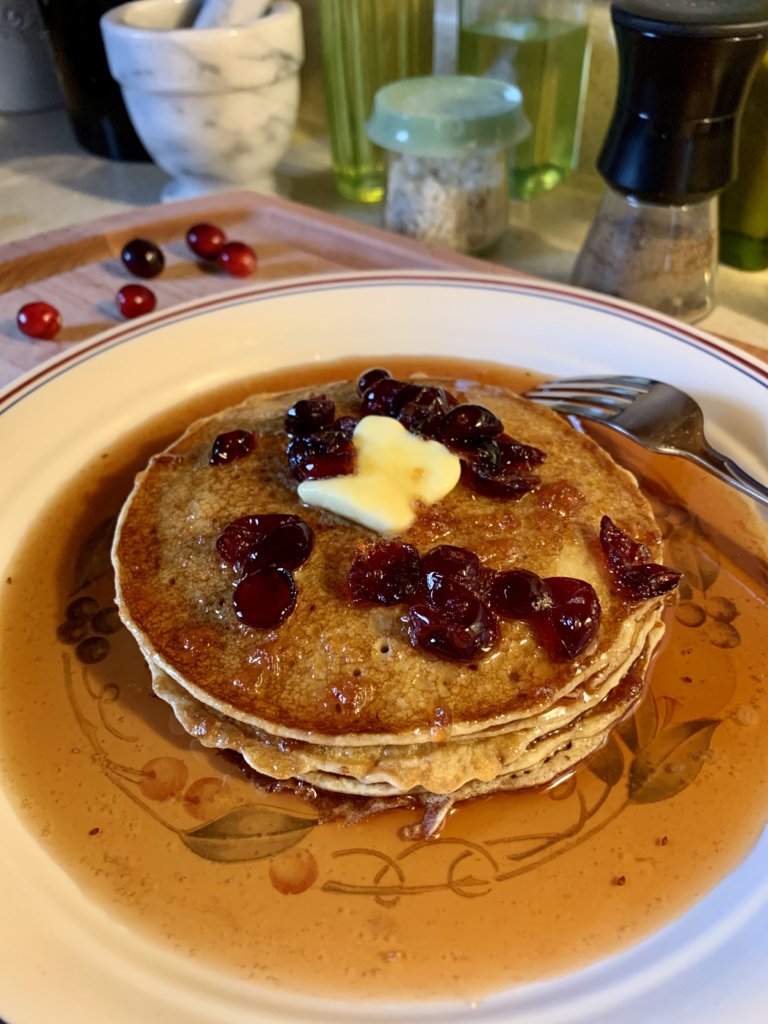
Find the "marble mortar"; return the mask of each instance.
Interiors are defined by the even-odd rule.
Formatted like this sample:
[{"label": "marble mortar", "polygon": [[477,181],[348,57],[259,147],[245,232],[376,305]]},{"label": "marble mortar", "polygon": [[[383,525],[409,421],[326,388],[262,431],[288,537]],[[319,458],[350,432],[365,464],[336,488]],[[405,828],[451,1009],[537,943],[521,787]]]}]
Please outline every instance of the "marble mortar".
[{"label": "marble mortar", "polygon": [[299,97],[299,71],[304,57],[300,7],[292,0],[276,0],[265,14],[249,25],[232,28],[192,28],[201,0],[134,0],[107,11],[100,21],[110,71],[120,85],[131,120],[149,155],[173,179],[161,193],[164,200],[187,198],[214,191],[247,188],[265,192],[274,191],[273,171],[289,146],[297,117]]}]

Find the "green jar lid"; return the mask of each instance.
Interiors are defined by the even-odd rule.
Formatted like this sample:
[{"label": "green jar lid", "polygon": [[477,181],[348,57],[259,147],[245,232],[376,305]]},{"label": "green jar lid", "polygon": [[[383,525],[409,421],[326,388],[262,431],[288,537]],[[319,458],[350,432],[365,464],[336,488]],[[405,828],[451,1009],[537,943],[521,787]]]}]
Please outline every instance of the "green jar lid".
[{"label": "green jar lid", "polygon": [[367,133],[371,141],[387,149],[422,155],[447,156],[468,148],[488,149],[508,147],[528,134],[529,128],[521,109],[521,92],[516,86],[491,78],[458,75],[418,77],[400,80],[380,88],[375,95],[373,113],[367,124]]}]

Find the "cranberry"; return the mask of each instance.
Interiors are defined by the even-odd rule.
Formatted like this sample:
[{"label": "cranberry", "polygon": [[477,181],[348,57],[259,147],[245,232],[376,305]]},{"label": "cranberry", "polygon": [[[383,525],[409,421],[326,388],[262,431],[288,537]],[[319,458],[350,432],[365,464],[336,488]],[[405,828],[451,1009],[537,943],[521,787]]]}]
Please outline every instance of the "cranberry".
[{"label": "cranberry", "polygon": [[358,393],[362,396],[372,385],[380,380],[391,376],[388,370],[380,368],[372,368],[362,373],[358,380]]},{"label": "cranberry", "polygon": [[353,437],[354,432],[359,422],[359,418],[352,416],[343,416],[338,418],[333,425],[335,429],[349,439]]},{"label": "cranberry", "polygon": [[288,523],[304,523],[298,516],[276,513],[242,516],[227,524],[216,543],[217,552],[224,561],[235,565],[243,563],[248,555],[255,549],[263,538],[278,527]]},{"label": "cranberry", "polygon": [[19,330],[25,335],[32,338],[46,340],[52,340],[62,327],[62,320],[60,312],[51,304],[41,301],[24,304],[18,311],[16,320]]},{"label": "cranberry", "polygon": [[297,593],[297,589],[291,573],[285,568],[270,565],[244,576],[236,586],[233,597],[233,602],[237,618],[246,625],[263,628],[273,628],[278,626],[289,617],[295,606]]},{"label": "cranberry", "polygon": [[269,513],[241,517],[228,524],[216,542],[217,552],[224,561],[237,566],[245,566],[247,572],[264,565],[270,564],[293,570],[300,567],[310,555],[313,544],[313,534],[311,529],[300,517],[290,514]]},{"label": "cranberry", "polygon": [[509,570],[498,574],[491,587],[490,602],[495,612],[505,618],[516,619],[527,618],[548,608],[552,602],[548,587],[539,576],[526,570]]},{"label": "cranberry", "polygon": [[477,607],[481,602],[461,580],[433,572],[427,575],[427,591],[429,603],[440,609],[453,620],[460,622],[472,621],[477,616]]},{"label": "cranberry", "polygon": [[502,464],[501,450],[495,439],[487,438],[477,442],[471,449],[463,449],[462,454],[463,460],[470,466],[476,469],[481,469],[490,474],[496,473]]},{"label": "cranberry", "polygon": [[473,577],[469,576],[464,578],[463,581],[468,588],[486,604],[493,610],[491,602],[491,590],[499,574],[498,571],[489,567],[481,566],[477,575]]},{"label": "cranberry", "polygon": [[479,440],[472,449],[463,451],[462,474],[465,481],[470,488],[480,494],[502,498],[518,498],[536,487],[540,478],[531,472],[532,468],[544,461],[545,453],[532,446],[523,444],[503,433],[494,437]]},{"label": "cranberry", "polygon": [[228,464],[246,456],[255,448],[255,438],[253,432],[243,429],[238,429],[220,434],[215,438],[209,459],[210,465]]},{"label": "cranberry", "polygon": [[300,482],[306,480],[328,479],[340,476],[349,475],[354,472],[354,451],[331,454],[312,454],[303,460],[300,469],[295,473]]},{"label": "cranberry", "polygon": [[238,241],[232,241],[224,244],[219,253],[217,259],[218,265],[221,269],[234,276],[243,277],[249,276],[256,267],[257,259],[255,252],[249,245]]},{"label": "cranberry", "polygon": [[441,545],[432,549],[423,556],[422,561],[423,570],[428,576],[433,573],[437,573],[443,576],[458,579],[465,581],[477,577],[480,569],[480,562],[478,556],[469,549],[451,545]]},{"label": "cranberry", "polygon": [[319,428],[332,424],[335,416],[335,403],[323,395],[301,400],[295,403],[288,411],[285,418],[285,430],[290,435],[306,435],[311,434]]},{"label": "cranberry", "polygon": [[529,620],[539,640],[546,648],[553,661],[573,660],[590,642],[598,629],[601,617],[599,600],[593,587],[585,581],[564,577],[551,577],[544,579],[526,570],[512,570],[499,573],[491,588],[490,603],[497,614],[510,619]]},{"label": "cranberry", "polygon": [[682,576],[681,572],[656,563],[648,563],[627,568],[619,575],[618,580],[624,592],[633,598],[641,600],[662,596],[676,588]]},{"label": "cranberry", "polygon": [[458,405],[446,415],[441,425],[439,437],[445,444],[461,448],[467,446],[472,447],[478,442],[494,437],[502,432],[503,426],[497,416],[484,407],[472,404]]},{"label": "cranberry", "polygon": [[415,604],[408,610],[408,637],[413,647],[420,647],[444,659],[466,661],[476,658],[476,645],[471,633],[466,627],[449,622],[442,612],[427,604]]},{"label": "cranberry", "polygon": [[435,574],[432,579],[428,602],[413,604],[409,610],[407,619],[409,639],[414,646],[421,647],[440,657],[450,660],[470,661],[489,653],[498,643],[498,629],[495,617],[489,609],[463,585],[452,579],[439,577]]},{"label": "cranberry", "polygon": [[202,222],[190,227],[186,234],[187,245],[194,254],[207,261],[216,261],[227,240],[225,232],[220,228],[212,223]]},{"label": "cranberry", "polygon": [[587,646],[597,631],[601,617],[601,608],[593,587],[585,581],[564,577],[551,577],[544,579],[526,570],[511,570],[499,574],[491,589],[490,603],[496,612],[506,618],[530,620],[539,640],[546,648],[550,657],[556,661],[572,660]]},{"label": "cranberry", "polygon": [[506,466],[514,465],[520,470],[540,465],[546,458],[546,454],[538,448],[517,441],[503,432],[494,439],[499,451],[499,458],[501,463]]},{"label": "cranberry", "polygon": [[361,400],[361,410],[364,415],[396,416],[399,409],[406,401],[418,394],[421,386],[400,381],[390,377],[385,377],[374,382],[363,394]]},{"label": "cranberry", "polygon": [[539,477],[532,475],[524,475],[509,467],[500,466],[494,469],[482,463],[468,461],[462,459],[462,477],[466,484],[475,492],[485,496],[506,499],[518,499],[536,487],[539,482]]},{"label": "cranberry", "polygon": [[355,449],[351,440],[344,432],[332,426],[321,429],[306,437],[293,437],[288,446],[287,451],[289,465],[295,478],[301,481],[313,479],[320,479],[354,473],[355,466]]},{"label": "cranberry", "polygon": [[662,596],[675,588],[683,575],[676,570],[648,561],[651,556],[651,551],[647,546],[634,540],[618,528],[608,516],[603,516],[600,528],[600,543],[610,571],[620,591],[629,598],[639,600]]},{"label": "cranberry", "polygon": [[546,648],[553,661],[572,661],[584,650],[596,633],[601,619],[601,610],[598,598],[592,586],[585,581],[564,577],[550,577],[544,581],[548,589],[551,605],[533,618],[532,623],[539,639]]},{"label": "cranberry", "polygon": [[423,386],[412,382],[399,382],[400,388],[391,396],[390,403],[390,415],[396,418],[400,416],[405,406],[418,401],[427,389]]},{"label": "cranberry", "polygon": [[391,605],[407,601],[418,593],[422,580],[421,561],[417,551],[413,546],[394,541],[380,541],[358,552],[349,571],[348,580],[352,600],[356,603],[365,603]]},{"label": "cranberry", "polygon": [[144,314],[152,312],[156,305],[156,298],[153,292],[144,285],[131,284],[123,286],[117,293],[116,302],[119,312],[127,319],[132,319]]},{"label": "cranberry", "polygon": [[441,388],[424,386],[414,395],[401,404],[396,417],[406,429],[413,433],[432,438],[437,436],[446,415],[450,408],[446,390]]},{"label": "cranberry", "polygon": [[159,275],[165,267],[165,261],[162,251],[154,242],[141,238],[135,238],[127,243],[123,248],[121,254],[122,261],[127,270],[135,276],[144,279],[150,279]]},{"label": "cranberry", "polygon": [[244,567],[246,574],[267,565],[274,565],[293,570],[299,568],[309,557],[313,544],[313,535],[309,526],[297,517],[285,516],[286,520],[293,519],[276,525],[273,529],[257,539],[245,558]]},{"label": "cranberry", "polygon": [[651,550],[644,544],[633,540],[616,526],[607,515],[602,517],[600,527],[600,542],[606,557],[610,565],[620,568],[631,565],[637,565],[648,562],[651,557]]}]

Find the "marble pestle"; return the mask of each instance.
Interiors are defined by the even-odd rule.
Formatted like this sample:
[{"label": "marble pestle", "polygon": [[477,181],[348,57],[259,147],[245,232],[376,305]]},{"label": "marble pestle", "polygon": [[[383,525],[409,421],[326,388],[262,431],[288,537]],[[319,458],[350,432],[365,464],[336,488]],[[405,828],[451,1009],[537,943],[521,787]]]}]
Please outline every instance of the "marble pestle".
[{"label": "marble pestle", "polygon": [[233,28],[245,26],[251,24],[263,14],[270,5],[271,0],[204,0],[195,19],[192,27],[196,29],[219,28]]}]

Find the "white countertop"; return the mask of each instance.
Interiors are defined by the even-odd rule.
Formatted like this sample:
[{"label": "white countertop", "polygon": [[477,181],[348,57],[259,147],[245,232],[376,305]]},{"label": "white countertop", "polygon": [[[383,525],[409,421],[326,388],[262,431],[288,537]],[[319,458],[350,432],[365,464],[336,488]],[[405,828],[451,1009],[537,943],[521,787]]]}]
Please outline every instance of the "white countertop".
[{"label": "white countertop", "polygon": [[[76,142],[63,109],[42,112],[0,115],[0,244],[41,232],[158,202],[167,175],[152,164],[121,163],[103,160],[83,151]],[[567,283],[575,256],[596,210],[603,187],[598,175],[580,172],[558,188],[528,203],[513,203],[510,230],[493,257],[511,267]],[[717,308],[697,325],[703,329],[768,349],[768,270],[750,274],[722,265],[719,275]],[[307,146],[297,145],[289,155],[280,178],[281,191],[293,199],[369,223],[379,224],[379,206],[347,203],[336,194],[325,150],[316,143]]]}]

